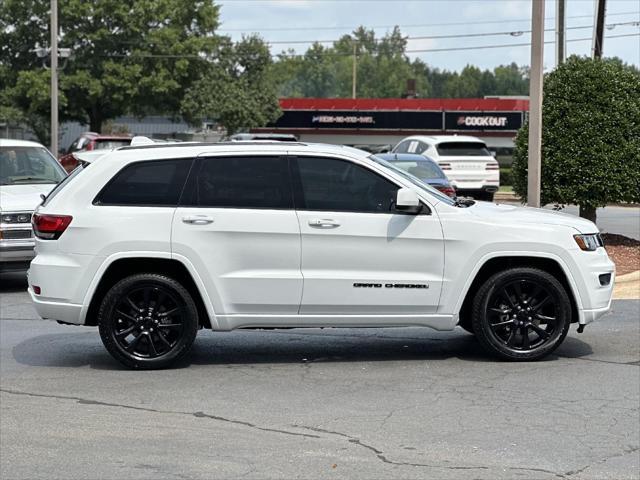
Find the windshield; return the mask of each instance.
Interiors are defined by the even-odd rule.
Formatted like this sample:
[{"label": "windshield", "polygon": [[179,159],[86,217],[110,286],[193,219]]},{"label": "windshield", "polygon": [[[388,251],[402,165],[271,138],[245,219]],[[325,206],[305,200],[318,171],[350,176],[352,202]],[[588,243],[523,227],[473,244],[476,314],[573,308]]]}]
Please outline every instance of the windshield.
[{"label": "windshield", "polygon": [[455,201],[451,198],[425,183],[415,176],[389,162],[371,154],[368,158],[380,165],[394,172],[404,178],[408,180],[423,191],[435,197],[439,200],[449,205],[454,205]]},{"label": "windshield", "polygon": [[129,146],[131,144],[131,140],[129,139],[116,140],[112,139],[108,140],[96,140],[94,150],[110,149],[108,150],[114,149],[125,146]]},{"label": "windshield", "polygon": [[491,156],[491,154],[484,143],[480,142],[444,142],[436,145],[436,148],[440,156],[444,157],[449,156]]},{"label": "windshield", "polygon": [[392,164],[409,173],[421,179],[442,179],[446,178],[444,174],[437,165],[429,161],[394,161]]},{"label": "windshield", "polygon": [[45,148],[28,146],[20,147],[4,146],[0,148],[0,185],[37,184],[48,184],[57,183],[66,177],[64,170]]}]

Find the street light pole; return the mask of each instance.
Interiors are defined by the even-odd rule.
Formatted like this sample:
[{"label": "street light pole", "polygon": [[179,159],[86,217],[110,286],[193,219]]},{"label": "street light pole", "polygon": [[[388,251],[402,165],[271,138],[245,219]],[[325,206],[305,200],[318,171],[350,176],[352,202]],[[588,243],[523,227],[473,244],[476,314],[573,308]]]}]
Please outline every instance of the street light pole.
[{"label": "street light pole", "polygon": [[602,58],[605,23],[606,4],[606,0],[596,0],[595,7],[595,12],[593,36],[592,49],[592,58]]},{"label": "street light pole", "polygon": [[566,42],[565,38],[566,22],[565,20],[566,0],[556,0],[556,66],[560,65],[564,62],[566,55]]},{"label": "street light pole", "polygon": [[543,60],[544,36],[544,0],[532,0],[532,22],[531,45],[530,88],[528,163],[528,181],[527,200],[528,206],[540,208],[541,176],[541,142],[542,120]]},{"label": "street light pole", "polygon": [[58,28],[57,5],[57,0],[51,0],[51,20],[50,24],[51,42],[51,60],[50,62],[51,86],[51,151],[57,159],[58,153]]},{"label": "street light pole", "polygon": [[356,98],[357,78],[357,43],[355,40],[353,43],[353,53],[352,76],[352,98],[354,99]]}]

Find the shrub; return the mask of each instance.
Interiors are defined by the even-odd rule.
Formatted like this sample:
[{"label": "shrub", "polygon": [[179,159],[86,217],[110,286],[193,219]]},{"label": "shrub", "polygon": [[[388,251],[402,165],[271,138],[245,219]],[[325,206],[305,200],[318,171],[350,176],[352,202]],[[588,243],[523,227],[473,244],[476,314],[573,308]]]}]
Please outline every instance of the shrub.
[{"label": "shrub", "polygon": [[[594,59],[572,56],[563,64],[545,76],[543,106],[541,204],[579,204],[580,215],[595,221],[595,208],[614,202],[640,202],[640,73],[633,67],[625,65],[617,59]],[[524,199],[527,193],[528,123],[517,133],[513,167],[514,191]]]}]

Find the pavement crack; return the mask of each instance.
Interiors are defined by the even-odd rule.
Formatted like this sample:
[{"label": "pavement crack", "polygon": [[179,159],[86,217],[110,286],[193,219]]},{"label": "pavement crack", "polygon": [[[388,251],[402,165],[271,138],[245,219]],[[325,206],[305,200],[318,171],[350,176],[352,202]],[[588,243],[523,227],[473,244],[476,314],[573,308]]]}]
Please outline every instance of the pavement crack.
[{"label": "pavement crack", "polygon": [[581,474],[584,471],[597,465],[605,463],[611,459],[621,457],[633,453],[640,451],[640,447],[636,446],[629,446],[621,451],[623,452],[613,454],[606,457],[592,464],[587,465],[579,469],[567,472],[563,476],[568,477]]},{"label": "pavement crack", "polygon": [[558,357],[573,360],[577,360],[593,362],[611,364],[627,366],[640,366],[640,361],[622,362],[618,362],[614,361],[597,359],[582,357],[573,357],[558,355]]},{"label": "pavement crack", "polygon": [[421,463],[405,462],[392,460],[387,457],[383,451],[373,446],[363,442],[358,438],[341,432],[315,427],[295,424],[297,425],[291,425],[296,428],[306,429],[315,432],[338,436],[344,438],[349,442],[374,453],[378,459],[384,463],[392,465],[401,466],[423,467],[430,468],[436,468],[452,470],[488,470],[490,467],[482,466],[460,466],[438,465]]},{"label": "pavement crack", "polygon": [[260,426],[246,421],[231,419],[220,416],[208,414],[201,411],[192,412],[161,410],[145,407],[92,400],[74,396],[67,396],[51,394],[44,394],[20,391],[0,388],[0,391],[8,394],[26,396],[40,398],[45,398],[75,401],[80,404],[101,406],[127,409],[162,414],[186,415],[198,418],[204,418],[233,424],[243,426],[262,431],[301,437],[320,439],[320,436],[306,433],[302,433],[265,427]]}]

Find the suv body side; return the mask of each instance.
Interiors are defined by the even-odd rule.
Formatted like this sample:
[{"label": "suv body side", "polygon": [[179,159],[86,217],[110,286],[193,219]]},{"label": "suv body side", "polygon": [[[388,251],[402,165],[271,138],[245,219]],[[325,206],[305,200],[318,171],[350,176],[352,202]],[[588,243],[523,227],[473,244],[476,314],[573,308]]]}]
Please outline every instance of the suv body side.
[{"label": "suv body side", "polygon": [[[78,324],[91,323],[86,314],[106,270],[117,260],[125,258],[160,258],[180,261],[192,277],[208,313],[212,328],[220,330],[265,326],[356,326],[423,325],[443,330],[452,329],[476,273],[493,257],[541,257],[555,261],[564,274],[582,323],[587,323],[607,310],[611,287],[596,289],[597,273],[613,268],[603,249],[587,256],[572,242],[576,227],[564,225],[560,216],[549,222],[549,213],[484,204],[496,221],[489,226],[482,210],[460,209],[416,187],[409,180],[368,160],[364,153],[344,148],[295,146],[249,145],[238,148],[194,146],[117,151],[90,165],[58,195],[38,210],[43,213],[62,213],[74,216],[68,231],[55,242],[39,240],[29,280],[30,293],[41,316]],[[400,187],[414,189],[429,212],[423,215],[353,212],[316,208],[248,209],[217,205],[143,206],[94,205],[96,196],[116,173],[137,162],[177,159],[188,164],[191,172],[187,184],[194,179],[194,167],[206,159],[266,155],[292,162],[304,157],[327,158],[357,165]],[[35,296],[32,285],[41,286],[42,293]],[[295,189],[300,179],[291,179]],[[583,230],[592,228],[587,221]]]}]

